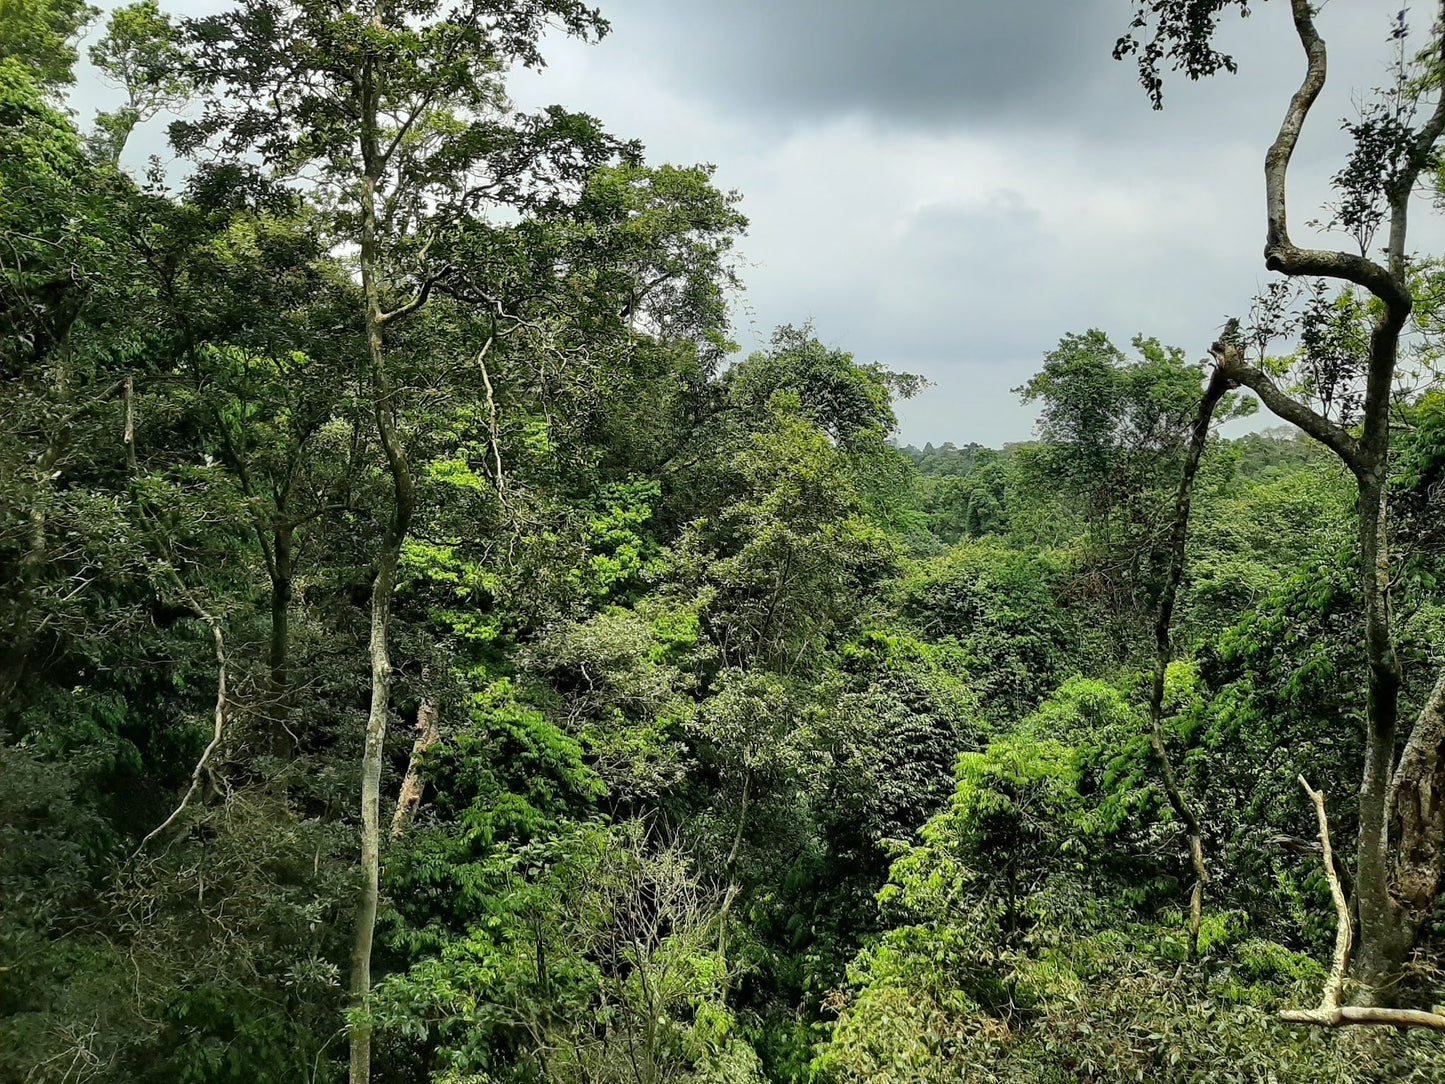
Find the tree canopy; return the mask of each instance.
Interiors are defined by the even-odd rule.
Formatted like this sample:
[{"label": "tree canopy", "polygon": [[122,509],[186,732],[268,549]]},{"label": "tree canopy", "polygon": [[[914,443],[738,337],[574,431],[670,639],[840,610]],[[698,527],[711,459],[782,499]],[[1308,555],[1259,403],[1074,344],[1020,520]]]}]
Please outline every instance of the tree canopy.
[{"label": "tree canopy", "polygon": [[[510,75],[540,65],[561,36],[596,44],[610,31],[605,12],[571,0],[240,0],[199,16],[145,0],[100,13],[66,0],[0,0],[0,1023],[0,1081],[490,1084],[833,1084],[920,1081],[1422,1081],[1445,1072],[1440,889],[1445,867],[1445,519],[1445,392],[1438,383],[1440,266],[1404,247],[1410,193],[1438,181],[1440,35],[1347,130],[1356,150],[1335,177],[1339,219],[1360,254],[1299,248],[1285,227],[1284,173],[1323,71],[1322,12],[1291,2],[1305,73],[1267,167],[1269,288],[1208,348],[1064,327],[1016,393],[1039,419],[1028,442],[901,445],[900,408],[925,382],[801,319],[740,351],[746,203],[705,163],[664,163],[575,104],[523,111],[507,95]],[[1214,33],[1243,2],[1140,2],[1118,45],[1157,106],[1170,70],[1195,78],[1234,70]],[[165,122],[182,166],[136,179],[120,163],[134,129]],[[84,49],[118,103],[82,126],[64,97]],[[1261,406],[1286,426],[1234,425]]]}]

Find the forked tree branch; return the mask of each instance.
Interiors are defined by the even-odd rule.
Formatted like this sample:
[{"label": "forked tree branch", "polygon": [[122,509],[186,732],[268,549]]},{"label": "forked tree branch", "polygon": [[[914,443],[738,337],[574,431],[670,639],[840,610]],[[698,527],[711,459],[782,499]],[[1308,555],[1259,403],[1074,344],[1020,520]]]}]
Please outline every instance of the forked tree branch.
[{"label": "forked tree branch", "polygon": [[454,273],[454,268],[449,265],[423,279],[415,295],[409,300],[397,308],[389,312],[377,312],[375,320],[378,326],[387,326],[419,309],[427,303],[434,288],[442,280]]}]

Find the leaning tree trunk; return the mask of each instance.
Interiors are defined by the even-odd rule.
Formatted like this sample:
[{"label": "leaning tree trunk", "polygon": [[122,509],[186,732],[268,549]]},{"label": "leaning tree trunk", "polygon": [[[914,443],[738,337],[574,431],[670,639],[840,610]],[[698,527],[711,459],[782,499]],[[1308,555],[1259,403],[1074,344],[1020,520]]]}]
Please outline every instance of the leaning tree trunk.
[{"label": "leaning tree trunk", "polygon": [[1237,321],[1231,321],[1230,329],[1212,349],[1216,362],[1190,428],[1190,439],[1177,492],[1170,541],[1169,564],[1155,622],[1156,650],[1149,702],[1150,742],[1170,806],[1185,827],[1195,880],[1191,891],[1188,960],[1197,960],[1199,934],[1202,921],[1203,894],[1209,875],[1204,859],[1202,829],[1197,816],[1177,782],[1162,735],[1161,720],[1167,668],[1172,656],[1172,624],[1174,609],[1185,566],[1187,535],[1191,511],[1194,479],[1208,439],[1214,411],[1231,384],[1222,367],[1228,351],[1238,351],[1233,332],[1237,332]]}]

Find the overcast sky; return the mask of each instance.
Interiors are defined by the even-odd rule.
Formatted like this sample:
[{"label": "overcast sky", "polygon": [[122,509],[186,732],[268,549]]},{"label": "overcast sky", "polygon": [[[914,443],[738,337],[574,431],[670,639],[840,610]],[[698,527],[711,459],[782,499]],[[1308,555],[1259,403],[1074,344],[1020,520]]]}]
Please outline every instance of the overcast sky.
[{"label": "overcast sky", "polygon": [[[1264,281],[1262,157],[1304,68],[1285,0],[1261,3],[1246,22],[1231,17],[1222,39],[1239,60],[1240,74],[1195,84],[1171,79],[1163,112],[1152,112],[1130,64],[1112,61],[1110,49],[1131,14],[1126,0],[600,0],[614,30],[597,46],[555,41],[544,73],[516,78],[513,91],[522,106],[556,103],[594,113],[616,134],[644,141],[651,162],[715,163],[720,187],[739,189],[751,226],[742,246],[746,290],[737,307],[737,336],[747,349],[762,343],[776,324],[812,321],[820,338],[863,359],[926,376],[934,385],[900,410],[904,441],[1000,444],[1030,436],[1034,416],[1013,393],[1064,333],[1100,326],[1122,345],[1140,331],[1202,355],[1227,315],[1242,312]],[[1297,152],[1290,193],[1295,240],[1305,242],[1345,148],[1338,127],[1360,93],[1383,80],[1394,0],[1327,0],[1317,23],[1330,48],[1330,80]],[[1423,204],[1416,212],[1413,247],[1438,251],[1445,232]],[[101,88],[83,77],[75,100],[84,116]],[[149,132],[129,152],[140,162],[157,145]],[[201,4],[161,2],[171,10],[196,10]],[[1433,5],[1416,3],[1421,21]]]}]

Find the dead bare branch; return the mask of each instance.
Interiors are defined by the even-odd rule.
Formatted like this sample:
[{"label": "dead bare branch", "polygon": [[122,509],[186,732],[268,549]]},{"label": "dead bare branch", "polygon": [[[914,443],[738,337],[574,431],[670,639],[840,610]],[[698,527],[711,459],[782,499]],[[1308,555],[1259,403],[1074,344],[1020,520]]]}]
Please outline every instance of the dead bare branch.
[{"label": "dead bare branch", "polygon": [[217,696],[214,711],[214,729],[212,738],[194,767],[189,787],[178,806],[163,822],[144,837],[132,856],[132,861],[139,856],[150,841],[165,831],[180,817],[200,787],[202,777],[208,769],[210,759],[220,744],[223,737],[227,708],[227,665],[223,632],[218,621],[187,593],[187,601],[197,616],[210,627],[214,641],[218,672]]}]

